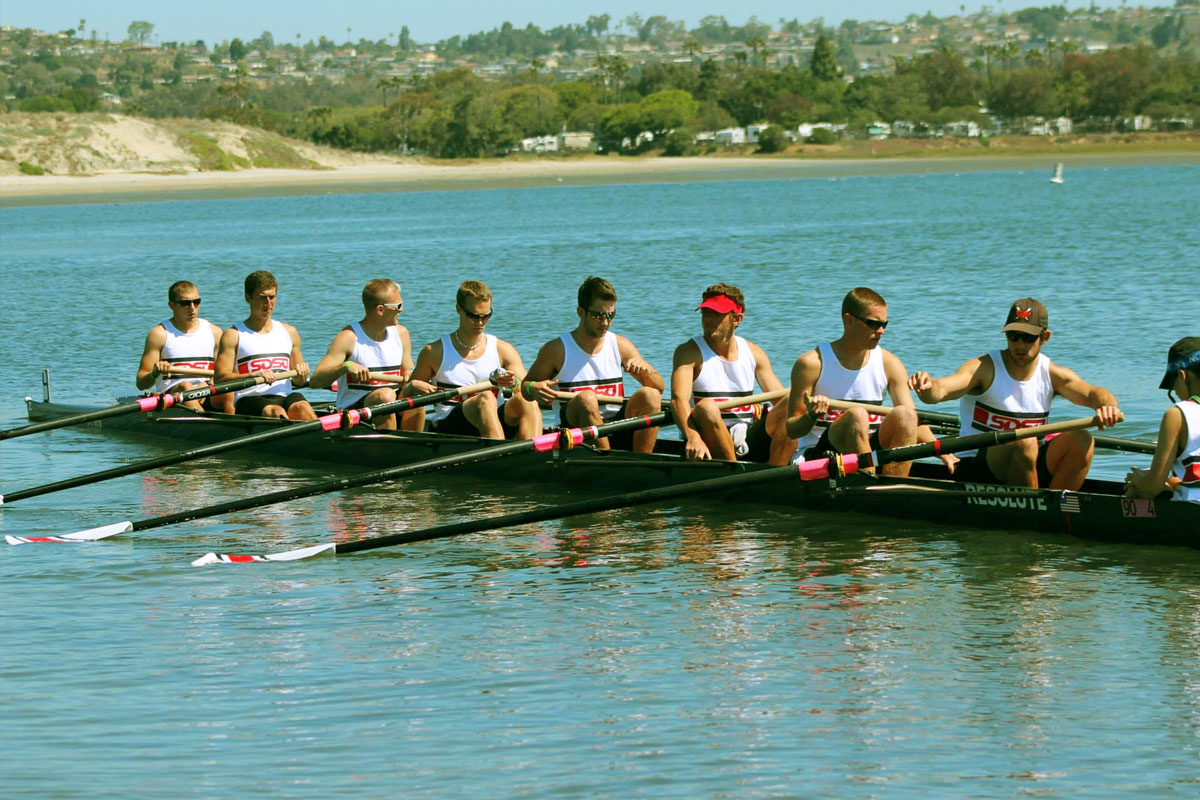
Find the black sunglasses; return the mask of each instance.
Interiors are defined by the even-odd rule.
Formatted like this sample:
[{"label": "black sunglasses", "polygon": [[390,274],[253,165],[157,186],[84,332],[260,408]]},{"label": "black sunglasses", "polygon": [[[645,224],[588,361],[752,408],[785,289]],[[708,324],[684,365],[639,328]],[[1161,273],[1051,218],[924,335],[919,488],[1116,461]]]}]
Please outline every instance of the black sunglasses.
[{"label": "black sunglasses", "polygon": [[610,321],[614,319],[616,315],[617,311],[608,312],[588,310],[587,313],[590,317],[596,320],[605,320]]},{"label": "black sunglasses", "polygon": [[1028,344],[1032,344],[1040,339],[1040,336],[1036,335],[1021,333],[1013,331],[1005,332],[1006,339],[1010,342],[1019,342]]},{"label": "black sunglasses", "polygon": [[179,299],[171,301],[178,305],[191,306],[199,306],[201,302],[201,298],[197,298],[193,299]]},{"label": "black sunglasses", "polygon": [[869,327],[873,331],[885,330],[890,322],[886,320],[879,320],[862,317],[852,312],[847,312],[853,317]]},{"label": "black sunglasses", "polygon": [[477,322],[487,322],[494,313],[494,310],[486,314],[479,314],[468,311],[460,305],[459,308],[463,313],[471,319]]}]

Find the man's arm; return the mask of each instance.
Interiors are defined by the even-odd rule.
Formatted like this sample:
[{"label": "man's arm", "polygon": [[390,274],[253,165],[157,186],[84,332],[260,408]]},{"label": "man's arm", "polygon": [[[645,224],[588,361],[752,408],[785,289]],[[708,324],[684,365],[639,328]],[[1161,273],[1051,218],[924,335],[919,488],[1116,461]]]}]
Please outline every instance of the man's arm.
[{"label": "man's arm", "polygon": [[411,352],[411,341],[409,331],[405,326],[397,324],[396,328],[402,343],[403,353],[402,362],[403,375],[410,378],[414,368],[414,364]]},{"label": "man's arm", "polygon": [[502,386],[516,386],[525,378],[525,369],[518,352],[510,343],[502,340],[497,340],[497,351],[501,366],[506,370],[506,374],[498,378],[497,385]]},{"label": "man's arm", "polygon": [[817,408],[809,409],[806,400],[813,392],[821,371],[821,360],[818,352],[815,348],[802,354],[796,360],[791,371],[791,384],[788,402],[788,415],[785,426],[787,437],[798,440],[811,432],[816,420]]},{"label": "man's arm", "polygon": [[441,340],[436,340],[423,347],[419,353],[409,381],[405,388],[406,393],[413,392],[426,394],[436,390],[432,382],[440,366],[442,355]]},{"label": "man's arm", "polygon": [[671,387],[671,412],[676,425],[686,440],[686,452],[689,458],[708,460],[711,455],[700,434],[690,426],[692,388],[697,372],[703,366],[699,348],[692,339],[678,346],[674,354]]},{"label": "man's arm", "polygon": [[661,392],[665,390],[665,383],[660,373],[641,357],[640,353],[630,340],[617,334],[619,354],[623,368],[643,386],[655,389]]},{"label": "man's arm", "polygon": [[554,399],[553,394],[557,383],[554,379],[561,370],[565,357],[565,351],[560,338],[554,338],[543,345],[521,384],[521,395],[528,400],[537,400],[547,403]]},{"label": "man's arm", "polygon": [[[357,339],[352,329],[345,328],[337,334],[310,377],[309,386],[318,389],[329,388],[336,379],[344,372],[353,379],[365,382],[369,371],[366,367],[349,362]],[[362,374],[356,375],[352,374],[352,369]]]},{"label": "man's arm", "polygon": [[908,384],[907,374],[903,364],[897,356],[886,350],[882,352],[884,371],[893,407],[916,407],[914,402]]},{"label": "man's arm", "polygon": [[239,375],[236,370],[236,355],[239,339],[238,331],[234,328],[229,328],[223,332],[219,341],[214,378],[218,383],[234,380],[244,376]]},{"label": "man's arm", "polygon": [[1070,369],[1052,363],[1050,367],[1050,379],[1055,392],[1074,404],[1094,409],[1099,420],[1101,430],[1110,427],[1121,421],[1121,414],[1117,398],[1108,390],[1085,382]]},{"label": "man's arm", "polygon": [[969,392],[977,393],[987,388],[990,384],[994,373],[990,358],[975,358],[963,363],[955,373],[942,378],[932,378],[928,372],[922,371],[915,372],[908,380],[908,388],[914,390],[923,403],[933,404],[958,399]]},{"label": "man's arm", "polygon": [[756,360],[756,379],[761,389],[766,392],[776,391],[784,388],[780,380],[774,371],[768,357],[759,345],[752,342],[747,342]]},{"label": "man's arm", "polygon": [[303,359],[300,336],[296,328],[289,324],[283,323],[291,338],[293,345],[290,355],[291,369],[298,373],[292,380],[293,389],[306,385],[309,373],[309,366]]},{"label": "man's arm", "polygon": [[1172,464],[1185,445],[1186,423],[1182,412],[1177,406],[1173,406],[1164,413],[1157,438],[1157,443],[1150,468],[1146,471],[1133,467],[1125,479],[1126,487],[1124,495],[1130,497],[1152,498],[1161,492],[1169,490],[1174,491],[1175,487],[1168,484]]},{"label": "man's arm", "polygon": [[143,352],[136,377],[136,387],[140,390],[150,389],[158,375],[166,370],[169,365],[161,359],[161,352],[166,340],[166,332],[162,325],[155,325],[147,335]]}]

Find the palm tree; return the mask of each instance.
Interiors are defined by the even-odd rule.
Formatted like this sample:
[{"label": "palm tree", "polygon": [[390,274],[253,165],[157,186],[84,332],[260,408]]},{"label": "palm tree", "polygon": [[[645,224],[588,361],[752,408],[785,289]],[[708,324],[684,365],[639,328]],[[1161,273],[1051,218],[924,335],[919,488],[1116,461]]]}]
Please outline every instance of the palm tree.
[{"label": "palm tree", "polygon": [[766,47],[765,40],[759,36],[751,36],[745,42],[746,46],[754,53],[756,62],[760,67],[762,64],[761,56]]},{"label": "palm tree", "polygon": [[696,57],[703,52],[703,47],[694,37],[690,37],[684,41],[682,48],[685,54],[692,58],[695,62]]}]

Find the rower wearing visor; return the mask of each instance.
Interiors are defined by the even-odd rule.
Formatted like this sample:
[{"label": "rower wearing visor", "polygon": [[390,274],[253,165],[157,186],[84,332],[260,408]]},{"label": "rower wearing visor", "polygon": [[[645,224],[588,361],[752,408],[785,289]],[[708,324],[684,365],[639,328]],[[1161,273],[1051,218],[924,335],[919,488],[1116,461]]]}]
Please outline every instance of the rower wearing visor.
[{"label": "rower wearing visor", "polygon": [[[382,278],[369,281],[362,291],[364,318],[342,329],[337,335],[310,378],[312,388],[327,388],[337,383],[336,407],[340,410],[361,408],[395,401],[407,376],[413,369],[409,331],[397,321],[403,308],[400,285],[389,279]],[[388,414],[372,420],[375,427],[384,430],[396,430],[396,414]]]},{"label": "rower wearing visor", "polygon": [[[516,347],[484,331],[493,314],[492,296],[486,284],[478,281],[464,281],[456,292],[456,309],[459,321],[456,330],[422,347],[410,380],[415,392],[424,393],[485,382],[496,373],[496,387],[514,387],[526,374]],[[459,398],[433,406],[431,410],[420,409],[404,416],[403,427],[407,430],[420,430],[422,426],[435,432],[499,439],[511,438],[530,439],[541,433],[541,415],[536,403],[525,399],[518,392],[506,401],[500,400],[499,388],[477,394],[465,399]]]},{"label": "rower wearing visor", "polygon": [[[1094,409],[1101,429],[1114,425],[1122,419],[1116,396],[1106,389],[1084,382],[1074,371],[1054,363],[1041,351],[1051,337],[1046,307],[1036,299],[1026,297],[1012,303],[1002,329],[1008,346],[967,361],[952,375],[936,379],[921,371],[912,374],[908,383],[922,401],[931,404],[960,398],[960,435],[1045,425],[1053,397],[1059,394],[1074,404]],[[1095,446],[1090,432],[1076,429],[1042,440],[1032,438],[965,453],[954,471],[955,480],[982,483],[996,483],[1024,487],[1078,490],[1087,476]]]},{"label": "rower wearing visor", "polygon": [[[589,276],[579,288],[577,295],[578,325],[571,331],[544,344],[520,387],[525,398],[552,405],[561,426],[581,427],[596,425],[618,419],[654,414],[661,410],[661,396],[665,386],[662,376],[642,358],[638,350],[629,339],[612,332],[610,328],[616,314],[617,292],[608,280]],[[601,438],[596,443],[602,450],[611,447],[647,453],[653,451],[658,431],[657,426]],[[626,399],[624,391],[623,375],[626,371],[642,385]],[[557,395],[568,391],[574,395],[566,402]],[[624,400],[624,403],[608,402],[604,400]]]},{"label": "rower wearing visor", "polygon": [[[244,282],[244,297],[250,308],[248,318],[223,332],[219,345],[216,366],[216,378],[220,383],[260,374],[266,379],[263,384],[239,391],[234,396],[235,411],[239,414],[305,421],[317,420],[317,415],[303,394],[293,389],[305,385],[309,369],[303,358],[299,333],[293,326],[272,317],[278,294],[277,280],[270,272],[260,269],[247,276]],[[276,381],[274,373],[296,371],[297,377]]]},{"label": "rower wearing visor", "polygon": [[[887,303],[881,295],[867,287],[856,287],[844,297],[841,307],[842,336],[836,340],[821,344],[799,356],[792,369],[787,433],[799,440],[793,463],[827,456],[830,452],[861,453],[883,448],[899,447],[935,439],[928,427],[919,425],[914,403],[906,382],[907,373],[900,359],[880,345],[889,321]],[[879,406],[887,395],[891,397],[893,408],[886,416],[869,412],[859,406],[842,411],[830,407],[830,399],[850,401]],[[907,476],[912,462],[884,464],[882,473],[893,476]]]},{"label": "rower wearing visor", "polygon": [[685,456],[690,459],[745,460],[784,465],[794,445],[783,432],[785,407],[780,403],[769,409],[756,405],[719,410],[716,404],[723,400],[755,394],[755,383],[766,393],[784,389],[764,351],[756,344],[736,334],[745,313],[744,295],[736,286],[721,283],[707,287],[696,310],[701,312],[703,333],[681,344],[674,353],[672,377],[672,412],[677,426],[685,438]]},{"label": "rower wearing visor", "polygon": [[[1135,498],[1152,498],[1163,492],[1171,492],[1171,500],[1200,503],[1200,337],[1186,337],[1176,342],[1168,351],[1167,367],[1159,388],[1166,390],[1173,404],[1164,414],[1160,423],[1155,452],[1149,470],[1134,468],[1127,474],[1125,496]],[[1176,402],[1176,393],[1182,398]]]},{"label": "rower wearing visor", "polygon": [[[173,374],[174,369],[213,371],[221,330],[214,324],[199,316],[201,297],[196,285],[188,281],[177,281],[168,289],[168,304],[172,311],[172,316],[152,328],[147,335],[136,379],[136,388],[161,394],[172,390],[183,391],[203,386],[213,382],[210,378]],[[232,413],[232,400],[227,394],[186,402],[187,407],[199,412],[208,410]]]}]

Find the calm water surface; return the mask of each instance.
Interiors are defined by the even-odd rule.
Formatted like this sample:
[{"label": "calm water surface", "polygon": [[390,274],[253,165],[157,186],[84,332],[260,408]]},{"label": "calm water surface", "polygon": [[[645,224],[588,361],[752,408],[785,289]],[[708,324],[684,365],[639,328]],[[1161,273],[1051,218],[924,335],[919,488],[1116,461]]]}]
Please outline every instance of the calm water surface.
[{"label": "calm water surface", "polygon": [[[497,476],[468,486],[448,474],[170,527],[90,545],[0,549],[0,788],[7,797],[661,797],[1196,796],[1200,787],[1200,552],[1104,545],[1063,537],[702,503],[599,515],[316,562],[195,569],[188,562],[208,550],[267,551],[394,532],[563,500],[562,491],[514,487]],[[1129,418],[1120,435],[1152,438],[1166,401],[1156,388],[1168,344],[1196,331],[1200,167],[1073,170],[1060,188],[1029,172],[155,203],[0,209],[0,425],[20,424],[25,394],[40,395],[39,369],[51,367],[59,400],[105,400],[129,391],[146,329],[167,314],[165,287],[183,277],[199,283],[205,316],[223,326],[245,315],[240,279],[252,269],[268,268],[281,280],[277,317],[297,324],[314,365],[339,327],[359,317],[361,284],[380,275],[400,280],[413,341],[426,342],[453,326],[453,289],[466,277],[488,281],[496,298],[491,331],[517,344],[528,365],[542,342],[574,324],[574,290],[589,273],[609,277],[621,293],[617,325],[665,373],[673,347],[699,330],[694,308],[704,285],[726,279],[747,292],[745,335],[761,343],[784,379],[798,352],[837,334],[839,300],[850,286],[869,285],[888,297],[892,322],[884,341],[910,368],[942,373],[1003,341],[998,331],[1010,300],[1032,294],[1048,304],[1054,333],[1047,354],[1119,395]],[[35,499],[0,510],[3,533],[59,533],[307,483],[325,474],[316,468],[258,462],[251,455],[191,464]],[[3,443],[0,486],[9,491],[149,456],[150,445],[68,429]],[[1148,458],[1106,454],[1093,471],[1112,478]],[[1082,415],[1060,400],[1055,418]]]}]

